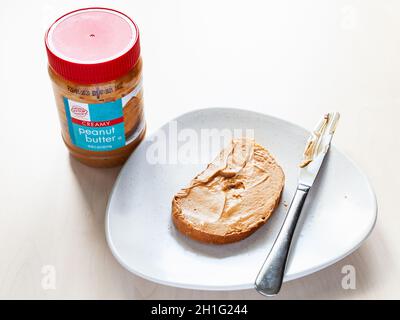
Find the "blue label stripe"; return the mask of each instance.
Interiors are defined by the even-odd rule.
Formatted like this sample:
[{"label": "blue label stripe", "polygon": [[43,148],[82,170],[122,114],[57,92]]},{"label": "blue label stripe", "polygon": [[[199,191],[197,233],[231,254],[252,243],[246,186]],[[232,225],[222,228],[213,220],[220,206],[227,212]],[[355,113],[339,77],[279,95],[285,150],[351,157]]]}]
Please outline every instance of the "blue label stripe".
[{"label": "blue label stripe", "polygon": [[[67,122],[72,143],[78,147],[86,150],[95,151],[108,151],[120,148],[125,146],[126,139],[125,134],[125,129],[123,119],[123,113],[122,100],[120,99],[115,101],[95,104],[87,104],[90,116],[90,120],[81,120],[72,116],[70,110],[70,106],[74,106],[74,101],[67,98],[63,97]],[[113,120],[119,120],[119,119],[123,120],[113,122]]]},{"label": "blue label stripe", "polygon": [[104,121],[116,119],[122,117],[123,115],[122,107],[122,103],[121,99],[118,99],[118,100],[110,102],[106,102],[98,104],[89,104],[89,110],[91,121]]},{"label": "blue label stripe", "polygon": [[65,110],[66,117],[68,125],[71,142],[74,144],[76,144],[75,142],[75,138],[72,124],[70,111],[69,108],[69,103],[67,98],[65,97],[63,97],[63,99]]}]

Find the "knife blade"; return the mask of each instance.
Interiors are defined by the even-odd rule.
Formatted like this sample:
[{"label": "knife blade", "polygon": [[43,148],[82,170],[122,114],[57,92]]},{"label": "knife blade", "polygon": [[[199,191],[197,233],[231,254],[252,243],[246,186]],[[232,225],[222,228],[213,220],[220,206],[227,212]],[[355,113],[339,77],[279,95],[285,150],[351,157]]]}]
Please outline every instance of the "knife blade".
[{"label": "knife blade", "polygon": [[330,147],[333,135],[335,131],[340,117],[338,112],[326,114],[320,121],[315,128],[308,140],[306,146],[303,156],[303,160],[300,164],[299,180],[299,184],[302,184],[311,187],[317,175],[325,157]]},{"label": "knife blade", "polygon": [[255,281],[255,289],[264,296],[273,296],[279,293],[283,280],[287,261],[294,232],[308,193],[319,173],[321,166],[330,147],[333,135],[336,129],[340,116],[338,112],[332,112],[324,115],[315,128],[308,139],[301,163],[300,164],[298,183],[295,194],[292,200],[283,224],[279,233]]}]

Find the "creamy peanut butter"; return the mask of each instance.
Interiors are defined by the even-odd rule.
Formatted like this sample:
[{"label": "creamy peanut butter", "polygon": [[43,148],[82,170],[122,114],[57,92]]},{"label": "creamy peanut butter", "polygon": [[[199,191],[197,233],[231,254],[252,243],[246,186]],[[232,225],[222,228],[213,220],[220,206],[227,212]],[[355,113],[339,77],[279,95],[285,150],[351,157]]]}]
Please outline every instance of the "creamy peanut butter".
[{"label": "creamy peanut butter", "polygon": [[145,124],[143,110],[142,64],[138,26],[127,15],[115,10],[103,8],[84,8],[67,13],[55,21],[46,32],[45,41],[48,58],[48,70],[52,83],[61,125],[62,137],[72,156],[85,164],[98,167],[108,167],[122,164],[145,136]]},{"label": "creamy peanut butter", "polygon": [[[140,57],[133,69],[123,76],[115,80],[94,85],[87,85],[75,83],[67,80],[58,75],[49,65],[48,69],[49,75],[52,81],[53,89],[62,131],[62,137],[70,152],[76,158],[87,165],[104,167],[118,165],[123,163],[144,137],[145,131],[143,100],[143,90],[141,86],[142,68],[142,60]],[[68,118],[66,114],[65,101],[66,98],[79,103],[88,104],[98,104],[112,102],[125,97],[129,97],[126,101],[126,103],[122,109],[123,122],[126,145],[116,149],[105,151],[98,151],[87,150],[75,145],[71,138],[71,131],[69,127]],[[136,95],[130,98],[129,93],[136,89]]]},{"label": "creamy peanut butter", "polygon": [[[198,240],[219,243],[237,241],[250,234],[266,221],[278,203],[284,183],[284,176],[283,171],[266,149],[249,139],[237,139],[232,141],[206,169],[192,180],[189,186],[181,190],[173,199],[173,215],[175,223],[180,230]],[[220,239],[210,239],[209,235],[214,236]],[[242,238],[238,236],[244,234]],[[232,239],[228,238],[233,235]]]}]

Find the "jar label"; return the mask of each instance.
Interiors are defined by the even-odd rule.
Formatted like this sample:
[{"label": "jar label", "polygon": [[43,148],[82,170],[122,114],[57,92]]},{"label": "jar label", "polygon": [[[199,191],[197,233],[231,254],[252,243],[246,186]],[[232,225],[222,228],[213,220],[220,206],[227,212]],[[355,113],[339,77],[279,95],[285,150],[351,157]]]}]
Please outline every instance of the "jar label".
[{"label": "jar label", "polygon": [[123,108],[131,98],[137,95],[141,88],[140,84],[132,92],[120,99],[110,102],[94,104],[90,104],[79,102],[63,97],[71,142],[78,147],[86,150],[95,151],[108,151],[120,148],[126,145],[124,122],[123,113]]}]

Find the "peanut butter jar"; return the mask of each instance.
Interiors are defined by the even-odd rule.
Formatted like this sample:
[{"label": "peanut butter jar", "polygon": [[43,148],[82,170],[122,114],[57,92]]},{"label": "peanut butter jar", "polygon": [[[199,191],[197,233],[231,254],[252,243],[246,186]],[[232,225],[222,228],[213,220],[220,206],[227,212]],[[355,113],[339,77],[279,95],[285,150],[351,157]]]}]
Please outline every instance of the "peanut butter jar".
[{"label": "peanut butter jar", "polygon": [[101,8],[86,8],[71,12],[57,19],[46,32],[45,38],[48,60],[48,71],[52,84],[61,125],[62,137],[72,156],[87,165],[97,167],[109,167],[122,164],[144,138],[146,128],[143,109],[142,64],[140,53],[139,31],[137,25],[125,14],[111,9]]}]

